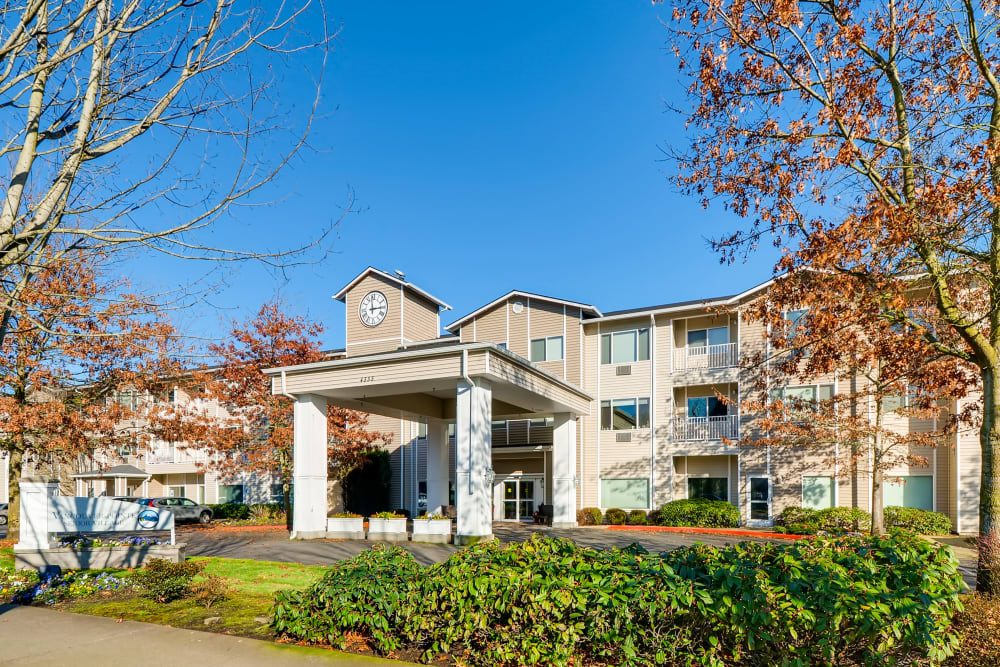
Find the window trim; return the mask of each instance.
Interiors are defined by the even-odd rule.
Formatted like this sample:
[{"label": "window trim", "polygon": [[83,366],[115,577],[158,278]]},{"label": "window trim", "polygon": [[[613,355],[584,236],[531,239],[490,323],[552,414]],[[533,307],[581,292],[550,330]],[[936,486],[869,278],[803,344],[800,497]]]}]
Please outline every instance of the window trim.
[{"label": "window trim", "polygon": [[[650,360],[651,352],[651,338],[650,327],[646,326],[605,333],[600,334],[601,365],[617,365],[646,362]],[[633,360],[615,360],[614,353],[613,336],[625,334],[635,333],[635,342],[633,348]],[[640,350],[639,340],[642,332],[646,332],[645,358],[640,358],[639,352]],[[608,361],[604,362],[604,342],[606,338],[608,341]]]},{"label": "window trim", "polygon": [[[561,335],[555,335],[532,339],[529,342],[529,360],[533,363],[563,361],[565,358],[565,338]],[[548,358],[548,349],[549,341],[556,339],[560,340],[561,355],[558,359],[554,358]],[[543,354],[544,358],[538,360],[531,358],[532,354],[532,346],[538,342],[543,342]]]},{"label": "window trim", "polygon": [[[599,401],[599,431],[622,432],[627,432],[650,429],[652,421],[652,404],[650,396],[628,396],[619,398],[603,399]],[[614,403],[617,401],[633,401],[635,406],[636,414],[636,426],[629,429],[617,429],[613,428],[613,417]],[[605,402],[609,404],[609,407],[612,411],[612,428],[604,428],[603,410]],[[639,400],[645,400],[647,405],[647,422],[645,426],[640,425],[639,419],[640,415]]]}]

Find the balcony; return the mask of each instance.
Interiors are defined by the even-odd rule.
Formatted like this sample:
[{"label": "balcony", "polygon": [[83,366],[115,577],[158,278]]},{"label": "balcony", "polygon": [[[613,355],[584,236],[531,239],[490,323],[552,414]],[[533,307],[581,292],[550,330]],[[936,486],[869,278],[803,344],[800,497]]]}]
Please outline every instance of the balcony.
[{"label": "balcony", "polygon": [[728,439],[735,440],[739,438],[739,415],[724,415],[720,416],[678,418],[673,420],[673,439],[681,441],[700,441]]},{"label": "balcony", "polygon": [[692,370],[719,369],[736,367],[738,363],[738,346],[736,342],[703,346],[690,346],[674,349],[673,370],[678,371]]},{"label": "balcony", "polygon": [[147,465],[166,464],[202,464],[207,463],[207,454],[203,450],[183,449],[168,448],[170,449],[164,449],[150,450],[146,452],[145,461]]}]

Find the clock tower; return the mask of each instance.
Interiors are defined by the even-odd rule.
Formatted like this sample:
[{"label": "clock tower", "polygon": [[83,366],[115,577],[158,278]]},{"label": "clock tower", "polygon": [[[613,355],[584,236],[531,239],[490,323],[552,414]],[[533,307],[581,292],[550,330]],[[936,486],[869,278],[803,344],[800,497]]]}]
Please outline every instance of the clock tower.
[{"label": "clock tower", "polygon": [[398,272],[394,275],[369,267],[333,296],[346,304],[346,356],[351,357],[393,351],[415,342],[435,339],[440,336],[440,311],[451,309],[447,304],[405,280],[404,275]]}]

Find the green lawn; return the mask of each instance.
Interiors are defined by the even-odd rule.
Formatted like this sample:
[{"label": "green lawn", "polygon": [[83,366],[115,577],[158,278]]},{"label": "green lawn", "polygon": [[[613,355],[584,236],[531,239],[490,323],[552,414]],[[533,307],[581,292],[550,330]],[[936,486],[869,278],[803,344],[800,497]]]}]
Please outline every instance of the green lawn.
[{"label": "green lawn", "polygon": [[7,547],[5,548],[0,548],[0,569],[5,569],[12,570],[14,566],[14,562],[13,547]]},{"label": "green lawn", "polygon": [[[190,598],[167,603],[158,603],[135,595],[94,597],[61,603],[58,607],[74,612],[196,629],[230,633],[254,638],[271,639],[273,635],[268,624],[274,593],[280,590],[302,588],[312,583],[325,571],[326,567],[274,562],[219,558],[192,558],[206,564],[198,580],[213,574],[226,579],[233,591],[228,599],[217,603],[207,609]],[[210,618],[220,619],[208,626],[204,620]]]}]

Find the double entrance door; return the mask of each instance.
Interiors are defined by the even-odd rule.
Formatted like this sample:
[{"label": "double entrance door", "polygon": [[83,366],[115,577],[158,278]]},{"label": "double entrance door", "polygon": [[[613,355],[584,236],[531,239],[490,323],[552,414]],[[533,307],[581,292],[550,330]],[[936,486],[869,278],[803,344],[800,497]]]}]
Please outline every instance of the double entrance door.
[{"label": "double entrance door", "polygon": [[543,476],[524,475],[503,479],[495,486],[494,505],[494,518],[503,521],[531,521],[537,506],[543,503]]}]

